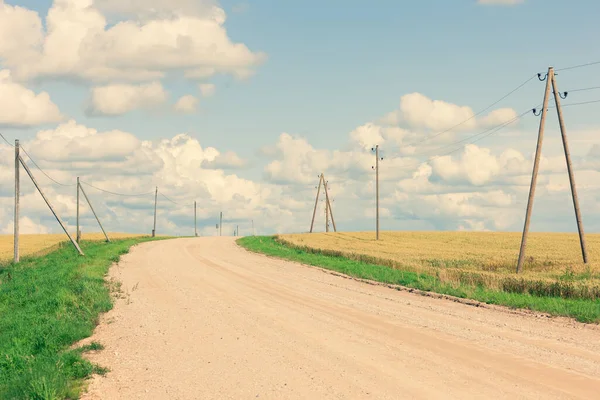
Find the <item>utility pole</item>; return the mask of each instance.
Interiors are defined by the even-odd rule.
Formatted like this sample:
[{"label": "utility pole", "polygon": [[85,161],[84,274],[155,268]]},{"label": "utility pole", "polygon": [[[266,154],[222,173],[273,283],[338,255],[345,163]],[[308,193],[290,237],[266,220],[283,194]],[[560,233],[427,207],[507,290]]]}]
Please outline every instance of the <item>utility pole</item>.
[{"label": "utility pole", "polygon": [[76,240],[78,244],[80,241],[80,220],[79,222],[80,214],[80,201],[79,197],[80,193],[80,179],[81,178],[77,177],[77,188],[76,203],[77,201],[76,208]]},{"label": "utility pole", "polygon": [[152,233],[152,237],[155,237],[156,233],[156,221],[157,205],[157,201],[158,187],[156,187],[155,192],[155,196],[154,215],[154,221]]},{"label": "utility pole", "polygon": [[329,204],[326,200],[325,213],[325,230],[328,234],[329,230]]},{"label": "utility pole", "polygon": [[194,229],[196,238],[198,236],[197,229],[197,205],[195,200],[194,203]]},{"label": "utility pole", "polygon": [[323,174],[319,174],[319,183],[317,189],[316,199],[311,222],[310,233],[312,233],[313,232],[314,222],[316,214],[317,205],[318,205],[319,196],[321,188],[321,184],[324,182],[324,178]]},{"label": "utility pole", "polygon": [[[376,159],[375,167],[371,168],[375,169],[376,175],[376,240],[379,240],[379,233],[380,229],[379,220],[379,163],[380,159],[379,155],[379,145],[377,145],[373,148],[371,149],[375,151]],[[384,159],[382,158],[381,158],[382,161]]]},{"label": "utility pole", "polygon": [[19,163],[20,157],[20,146],[18,138],[15,142],[15,193],[14,216],[14,262],[18,263],[20,258],[19,251],[19,222],[20,192],[20,167]]},{"label": "utility pole", "polygon": [[329,200],[328,189],[328,185],[327,181],[324,180],[324,185],[326,200],[327,206],[329,210],[329,213],[334,230],[334,232],[337,232],[337,230],[333,213],[330,198]]},{"label": "utility pole", "polygon": [[584,231],[576,187],[574,173],[569,150],[565,127],[560,100],[560,96],[558,92],[554,71],[553,70],[549,72],[547,79],[551,79],[552,83],[553,91],[562,139],[565,156],[569,178],[573,202],[579,236],[582,255],[584,263],[587,264],[588,258]]},{"label": "utility pole", "polygon": [[220,216],[219,229],[219,236],[222,236],[222,220],[223,214],[224,213],[220,212]]},{"label": "utility pole", "polygon": [[529,230],[530,221],[534,198],[541,154],[546,117],[548,106],[550,91],[550,87],[554,72],[553,67],[549,67],[548,71],[544,97],[539,128],[537,144],[531,181],[526,213],[524,226],[516,273],[520,273],[524,262],[527,239],[527,235]]},{"label": "utility pole", "polygon": [[27,173],[40,194],[53,214],[67,236],[80,255],[85,255],[81,249],[78,244],[69,233],[66,227],[48,199],[45,195],[35,179],[31,171],[27,165],[20,156],[19,161]]},{"label": "utility pole", "polygon": [[101,229],[105,237],[106,241],[106,242],[110,242],[110,240],[104,228],[93,207],[91,202],[88,197],[82,185],[80,185],[79,188],[91,210]]},{"label": "utility pole", "polygon": [[236,236],[239,236],[239,225],[236,225]]}]

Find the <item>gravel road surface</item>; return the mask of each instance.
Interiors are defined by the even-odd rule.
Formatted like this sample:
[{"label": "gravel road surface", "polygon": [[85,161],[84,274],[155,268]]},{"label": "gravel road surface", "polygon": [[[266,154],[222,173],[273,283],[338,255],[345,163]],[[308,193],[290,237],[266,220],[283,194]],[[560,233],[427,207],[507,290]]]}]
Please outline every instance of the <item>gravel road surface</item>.
[{"label": "gravel road surface", "polygon": [[122,283],[122,293],[113,310],[103,316],[92,340],[101,342],[106,349],[88,355],[90,359],[111,370],[105,377],[93,377],[84,399],[453,399],[600,399],[600,328],[563,319],[554,319],[496,308],[477,307],[367,284],[328,273],[319,269],[249,253],[237,246],[232,237],[171,240],[145,243],[136,247],[111,269],[110,277]]}]

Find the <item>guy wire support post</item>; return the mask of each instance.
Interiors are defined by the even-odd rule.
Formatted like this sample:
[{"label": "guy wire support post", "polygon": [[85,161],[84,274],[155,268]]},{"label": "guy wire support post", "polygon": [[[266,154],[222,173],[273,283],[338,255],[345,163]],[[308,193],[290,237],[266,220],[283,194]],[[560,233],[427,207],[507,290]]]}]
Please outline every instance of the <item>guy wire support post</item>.
[{"label": "guy wire support post", "polygon": [[532,209],[534,200],[537,178],[542,147],[545,124],[550,92],[550,87],[554,70],[553,67],[549,67],[547,76],[546,77],[547,82],[546,83],[543,105],[541,111],[541,117],[539,126],[538,137],[532,175],[528,200],[522,238],[516,272],[520,273],[522,269],[525,257],[525,253]]},{"label": "guy wire support post", "polygon": [[568,173],[572,197],[576,219],[579,236],[583,261],[586,265],[588,262],[588,258],[584,231],[578,197],[576,187],[574,174],[567,138],[560,100],[560,95],[558,91],[554,72],[548,75],[551,76],[552,86],[561,134]]},{"label": "guy wire support post", "polygon": [[313,232],[314,222],[316,214],[317,205],[318,205],[319,196],[321,188],[321,185],[324,180],[324,178],[323,174],[319,174],[319,183],[317,189],[317,191],[313,213],[310,230],[309,232],[311,233]]},{"label": "guy wire support post", "polygon": [[152,233],[152,237],[155,237],[156,231],[156,221],[157,205],[157,201],[158,187],[156,187],[155,191],[155,195],[154,214],[154,221]]},{"label": "guy wire support post", "polygon": [[379,218],[379,159],[380,161],[379,152],[379,145],[377,145],[371,150],[375,151],[376,159],[376,163],[374,167],[376,174],[376,240],[379,240],[379,233],[380,229]]},{"label": "guy wire support post", "polygon": [[79,185],[79,189],[84,196],[85,199],[91,210],[103,233],[107,242],[110,243],[110,240],[102,224],[93,207],[91,202],[88,197],[82,185]]},{"label": "guy wire support post", "polygon": [[14,262],[18,263],[20,258],[19,251],[19,223],[20,189],[20,168],[19,164],[20,156],[20,146],[18,138],[15,142],[15,193],[14,216]]},{"label": "guy wire support post", "polygon": [[79,221],[80,213],[80,197],[79,199],[80,191],[80,177],[77,177],[77,182],[76,189],[77,187],[76,198],[76,240],[78,244],[80,241],[80,225]]},{"label": "guy wire support post", "polygon": [[326,201],[329,212],[329,216],[331,219],[332,224],[334,229],[334,232],[337,232],[335,221],[333,214],[331,203],[328,193],[328,187],[327,180],[326,182],[323,176],[324,182],[324,186],[326,198]]},{"label": "guy wire support post", "polygon": [[85,255],[81,249],[78,244],[69,233],[64,224],[43,192],[34,177],[26,163],[25,163],[21,157],[19,157],[19,161],[31,179],[40,194],[50,209],[53,214],[65,233],[69,238],[74,247],[76,248],[80,255]]}]

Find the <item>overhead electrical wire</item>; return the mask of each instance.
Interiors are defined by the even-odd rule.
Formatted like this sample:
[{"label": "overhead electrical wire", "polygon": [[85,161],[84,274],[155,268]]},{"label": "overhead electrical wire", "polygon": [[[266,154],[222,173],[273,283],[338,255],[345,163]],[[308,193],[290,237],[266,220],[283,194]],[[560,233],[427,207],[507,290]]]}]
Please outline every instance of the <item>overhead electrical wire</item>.
[{"label": "overhead electrical wire", "polygon": [[20,146],[20,150],[21,150],[27,155],[29,159],[35,166],[38,170],[50,180],[56,184],[62,186],[67,187],[71,187],[76,186],[76,183],[72,184],[68,184],[62,183],[58,181],[53,178],[42,169],[35,161],[26,150],[24,147]]},{"label": "overhead electrical wire", "polygon": [[126,197],[139,197],[149,195],[154,193],[154,190],[148,192],[136,194],[128,194],[115,192],[103,189],[95,186],[87,182],[83,181],[81,181],[81,183],[100,191],[114,195]]},{"label": "overhead electrical wire", "polygon": [[445,130],[438,132],[435,134],[418,141],[411,143],[405,144],[408,146],[412,146],[423,143],[430,140],[440,136],[445,133],[447,133],[464,124],[472,120],[490,109],[523,87],[532,80],[537,77],[537,74],[532,76],[502,97],[483,109],[474,114],[470,117],[459,123]]},{"label": "overhead electrical wire", "polygon": [[557,69],[554,70],[557,71],[564,71],[569,70],[576,69],[589,66],[596,65],[600,64],[600,61],[594,61],[596,62],[591,62],[573,66]]}]

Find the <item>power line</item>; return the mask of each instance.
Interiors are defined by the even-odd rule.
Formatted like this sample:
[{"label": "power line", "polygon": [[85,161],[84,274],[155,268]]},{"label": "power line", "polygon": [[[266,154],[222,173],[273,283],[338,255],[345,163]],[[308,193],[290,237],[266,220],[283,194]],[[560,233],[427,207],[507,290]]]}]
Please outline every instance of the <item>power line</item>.
[{"label": "power line", "polygon": [[2,137],[2,138],[9,146],[14,147],[14,145],[9,142],[0,131],[0,137]]},{"label": "power line", "polygon": [[119,193],[106,190],[95,186],[83,181],[80,182],[97,190],[114,195],[128,197],[137,197],[149,195],[154,193],[154,190],[149,192],[137,194],[131,194]]},{"label": "power line", "polygon": [[600,64],[600,61],[595,61],[597,62],[592,62],[578,65],[567,67],[559,69],[555,69],[555,71],[563,71],[575,69],[590,66]]},{"label": "power line", "polygon": [[564,93],[578,92],[581,91],[595,90],[600,89],[600,86],[595,86],[597,87],[592,87],[576,89],[569,90]]},{"label": "power line", "polygon": [[176,205],[183,206],[183,204],[181,204],[173,200],[161,192],[158,193],[165,198],[167,200],[171,202]]},{"label": "power line", "polygon": [[[472,141],[466,144],[472,144],[477,142],[496,133],[504,128],[509,125],[515,122],[531,111],[532,110],[528,110],[514,118],[508,121],[503,124],[487,130],[480,133],[472,136],[466,139],[471,139],[475,137],[482,136]],[[406,168],[420,165],[441,157],[454,153],[463,149],[463,146],[443,154],[441,154],[431,157],[424,161],[420,161],[416,163],[403,166],[400,168]]]},{"label": "power line", "polygon": [[75,184],[66,184],[59,182],[47,174],[35,161],[26,150],[25,148],[21,146],[20,148],[28,157],[30,161],[34,164],[37,169],[49,179],[55,183],[55,184],[66,187],[72,187],[77,185]]},{"label": "power line", "polygon": [[427,141],[435,138],[445,133],[449,132],[462,125],[472,120],[478,116],[482,114],[496,105],[520,89],[536,77],[537,77],[537,74],[532,76],[505,95],[485,108],[481,110],[475,114],[461,122],[449,128],[424,139],[416,142],[405,144],[408,146],[412,146],[423,143]]}]

